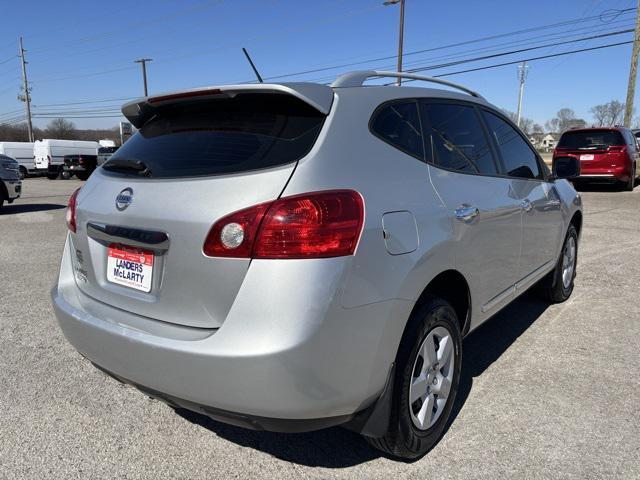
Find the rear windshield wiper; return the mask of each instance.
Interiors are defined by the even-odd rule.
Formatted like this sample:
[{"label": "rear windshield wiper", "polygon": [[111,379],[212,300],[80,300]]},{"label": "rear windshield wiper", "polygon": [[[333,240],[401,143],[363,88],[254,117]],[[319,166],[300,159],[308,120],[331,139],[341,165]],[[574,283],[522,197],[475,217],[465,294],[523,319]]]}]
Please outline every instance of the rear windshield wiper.
[{"label": "rear windshield wiper", "polygon": [[129,159],[112,158],[105,163],[102,168],[106,170],[122,173],[133,173],[142,176],[151,177],[152,173],[149,167],[141,160]]}]

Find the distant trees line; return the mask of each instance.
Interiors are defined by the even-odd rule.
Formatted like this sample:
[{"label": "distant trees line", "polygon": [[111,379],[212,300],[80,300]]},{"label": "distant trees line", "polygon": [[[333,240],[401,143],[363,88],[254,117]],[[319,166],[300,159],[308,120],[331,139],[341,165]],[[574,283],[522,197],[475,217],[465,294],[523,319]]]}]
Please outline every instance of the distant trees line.
[{"label": "distant trees line", "polygon": [[[119,143],[120,138],[118,126],[110,129],[77,129],[74,123],[63,118],[56,118],[51,121],[45,129],[34,127],[34,136],[36,140],[46,138],[76,140],[87,140],[96,141],[102,139],[110,139]],[[22,123],[14,125],[9,125],[0,123],[0,141],[28,141],[28,132],[26,123]]]},{"label": "distant trees line", "polygon": [[[615,100],[611,100],[610,102],[592,107],[590,111],[593,118],[593,122],[588,122],[584,119],[577,117],[575,112],[570,108],[561,108],[552,119],[545,122],[544,126],[535,122],[530,118],[522,117],[520,121],[522,130],[527,134],[550,132],[557,133],[561,133],[571,128],[598,127],[610,127],[616,125],[621,125],[623,121],[625,106],[622,102]],[[517,117],[516,113],[505,110],[504,112],[515,122]],[[640,128],[640,119],[636,117],[633,123],[633,128]]]}]

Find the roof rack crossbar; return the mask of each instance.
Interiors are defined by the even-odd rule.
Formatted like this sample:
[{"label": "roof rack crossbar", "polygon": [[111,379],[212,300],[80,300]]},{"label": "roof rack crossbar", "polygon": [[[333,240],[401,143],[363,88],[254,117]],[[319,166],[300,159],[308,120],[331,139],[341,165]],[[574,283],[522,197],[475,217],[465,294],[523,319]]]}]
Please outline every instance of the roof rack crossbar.
[{"label": "roof rack crossbar", "polygon": [[335,88],[355,87],[362,86],[365,81],[370,78],[382,78],[386,77],[397,78],[405,78],[424,81],[448,86],[462,91],[477,98],[484,99],[480,94],[464,86],[438,78],[431,77],[402,72],[380,71],[356,71],[343,74],[334,81],[331,86]]}]

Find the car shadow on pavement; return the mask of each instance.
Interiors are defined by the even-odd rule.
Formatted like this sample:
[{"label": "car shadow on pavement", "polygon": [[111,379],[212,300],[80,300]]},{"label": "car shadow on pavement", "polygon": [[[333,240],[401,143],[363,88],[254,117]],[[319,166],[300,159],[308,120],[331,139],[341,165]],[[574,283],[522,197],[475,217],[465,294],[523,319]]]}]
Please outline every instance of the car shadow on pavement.
[{"label": "car shadow on pavement", "polygon": [[[218,422],[198,413],[180,409],[175,412],[186,420],[212,431],[218,436],[239,445],[264,452],[282,460],[311,467],[340,468],[350,467],[385,456],[368,445],[358,434],[339,427],[335,427],[314,432],[294,434],[285,434],[261,431],[253,431]],[[480,375],[508,349],[534,322],[548,307],[548,303],[537,299],[535,295],[527,293],[507,307],[464,340],[462,373],[457,396],[445,433],[462,409],[472,388],[474,378]]]},{"label": "car shadow on pavement", "polygon": [[56,210],[66,208],[66,205],[60,204],[51,204],[48,203],[44,204],[11,204],[3,206],[0,210],[0,215],[6,215],[22,213],[42,212],[43,211]]},{"label": "car shadow on pavement", "polygon": [[462,409],[472,389],[474,378],[479,376],[503,354],[543,313],[550,306],[549,302],[540,299],[533,290],[524,294],[466,337],[463,343],[463,358],[461,376],[457,394],[450,419],[446,428],[446,432]]},{"label": "car shadow on pavement", "polygon": [[254,431],[218,422],[206,416],[187,410],[176,410],[176,413],[187,420],[210,430],[220,437],[239,445],[261,451],[282,460],[306,466],[332,468],[342,468],[354,466],[383,456],[383,454],[370,447],[358,434],[339,427],[334,427],[309,433],[277,433],[262,431]]}]

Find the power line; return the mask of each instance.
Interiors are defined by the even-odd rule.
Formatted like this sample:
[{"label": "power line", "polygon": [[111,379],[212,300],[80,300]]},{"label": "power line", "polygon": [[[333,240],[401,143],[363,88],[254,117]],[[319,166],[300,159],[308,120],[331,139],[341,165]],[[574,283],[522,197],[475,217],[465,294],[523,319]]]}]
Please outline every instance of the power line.
[{"label": "power line", "polygon": [[40,107],[57,106],[61,106],[74,105],[96,103],[103,103],[115,101],[121,101],[132,100],[138,97],[122,97],[120,98],[103,99],[93,100],[87,100],[71,102],[59,103],[47,104],[43,104],[33,105],[37,108]]},{"label": "power line", "polygon": [[[631,41],[627,41],[593,47],[586,48],[563,52],[560,53],[528,58],[492,65],[463,70],[436,75],[433,76],[436,78],[472,72],[495,68],[504,66],[517,64],[525,61],[528,62],[557,57],[577,53],[614,47],[633,43],[632,39]],[[409,82],[414,80],[406,80],[405,83]]]},{"label": "power line", "polygon": [[47,83],[60,81],[78,78],[84,78],[103,75],[123,71],[137,69],[134,65],[133,67],[123,67],[115,69],[106,70],[84,74],[74,75],[62,77],[53,78],[49,78],[41,80],[32,80],[31,84],[32,83]]},{"label": "power line", "polygon": [[[468,63],[517,54],[529,51],[537,50],[555,46],[570,44],[593,39],[604,38],[611,36],[619,35],[633,31],[632,29],[627,29],[614,32],[609,32],[604,34],[594,35],[577,39],[561,42],[550,43],[543,45],[518,49],[503,52],[464,59],[445,63],[426,65],[405,70],[406,72],[413,73],[422,71],[439,69]],[[379,70],[385,67],[378,67]]]},{"label": "power line", "polygon": [[14,60],[16,57],[17,56],[13,55],[12,56],[5,60],[1,61],[0,60],[0,65],[7,63],[10,61]]},{"label": "power line", "polygon": [[611,32],[604,34],[589,36],[578,39],[548,44],[537,46],[518,49],[504,52],[451,62],[434,65],[420,67],[406,70],[408,72],[413,72],[444,68],[461,64],[489,59],[504,56],[551,47],[569,44],[589,40],[602,38],[619,35],[632,32],[634,29],[628,29],[615,32]]},{"label": "power line", "polygon": [[[553,28],[587,22],[600,18],[602,14],[593,16],[580,19],[576,19],[535,27],[508,32],[450,44],[443,45],[426,49],[422,49],[404,53],[403,57],[457,47],[510,36],[542,30],[545,30]],[[395,59],[397,55],[391,55],[355,62],[345,63],[322,68],[313,69],[297,72],[265,77],[265,80],[271,80],[284,78],[340,68],[344,68],[362,64],[371,63],[386,60]],[[618,16],[629,11],[633,11],[633,8],[619,10]]]},{"label": "power line", "polygon": [[61,118],[61,117],[66,118],[78,119],[97,118],[121,118],[124,116],[121,114],[119,115],[92,115],[72,116],[54,115],[50,116],[42,115],[34,115],[34,118],[50,119]]},{"label": "power line", "polygon": [[[81,43],[85,43],[92,40],[111,36],[122,31],[130,31],[132,27],[140,28],[140,21],[136,21],[124,25],[116,29],[78,38],[67,42],[62,42],[57,45],[49,46],[37,49],[33,49],[31,53],[36,54],[52,50],[69,45],[77,45]],[[223,0],[207,0],[196,5],[191,5],[185,8],[181,8],[174,12],[145,20],[143,26],[147,26],[168,21],[172,21],[177,17],[182,16],[191,12],[212,7],[212,4],[220,4]]]}]

